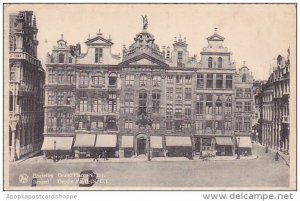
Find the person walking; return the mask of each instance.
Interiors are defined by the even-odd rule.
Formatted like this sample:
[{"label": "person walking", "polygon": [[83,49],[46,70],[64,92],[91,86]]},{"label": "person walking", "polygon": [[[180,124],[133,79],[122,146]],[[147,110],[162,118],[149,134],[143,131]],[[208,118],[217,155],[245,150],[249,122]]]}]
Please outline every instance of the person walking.
[{"label": "person walking", "polygon": [[104,151],[105,159],[106,160],[108,160],[108,155],[107,150]]},{"label": "person walking", "polygon": [[94,157],[93,162],[97,161],[98,163],[99,161],[98,159],[99,155],[97,152]]}]

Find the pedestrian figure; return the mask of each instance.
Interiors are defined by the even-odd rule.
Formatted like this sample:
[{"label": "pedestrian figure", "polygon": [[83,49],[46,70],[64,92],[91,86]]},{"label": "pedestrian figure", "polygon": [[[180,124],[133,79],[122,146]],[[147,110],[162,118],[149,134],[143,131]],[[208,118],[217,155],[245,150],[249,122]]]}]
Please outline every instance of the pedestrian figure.
[{"label": "pedestrian figure", "polygon": [[268,153],[268,146],[266,145],[265,149],[265,153]]},{"label": "pedestrian figure", "polygon": [[106,160],[108,160],[108,155],[106,150],[104,151],[105,159]]},{"label": "pedestrian figure", "polygon": [[99,162],[98,157],[99,157],[97,153],[96,153],[94,157],[93,162],[96,160],[98,162]]},{"label": "pedestrian figure", "polygon": [[279,159],[279,154],[280,153],[276,152],[275,159],[275,161],[278,161]]}]

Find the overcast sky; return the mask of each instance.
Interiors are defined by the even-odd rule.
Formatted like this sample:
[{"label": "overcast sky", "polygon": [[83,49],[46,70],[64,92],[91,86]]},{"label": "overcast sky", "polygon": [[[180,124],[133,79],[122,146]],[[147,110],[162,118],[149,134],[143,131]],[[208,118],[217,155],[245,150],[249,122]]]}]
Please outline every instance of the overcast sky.
[{"label": "overcast sky", "polygon": [[86,48],[84,43],[89,35],[94,38],[100,27],[104,37],[111,35],[114,45],[112,49],[114,54],[121,53],[123,44],[127,47],[133,43],[133,39],[137,33],[142,32],[142,15],[147,15],[149,23],[148,31],[155,36],[156,42],[160,47],[165,46],[172,45],[174,38],[180,34],[187,39],[189,55],[197,54],[198,60],[200,60],[200,53],[203,47],[207,45],[206,38],[214,33],[214,28],[218,27],[218,33],[225,38],[224,44],[233,54],[233,58],[236,62],[237,69],[241,67],[244,60],[253,73],[256,80],[269,78],[270,66],[274,61],[273,59],[279,54],[286,56],[288,47],[291,46],[291,54],[295,47],[296,28],[295,7],[292,5],[272,5],[268,4],[234,5],[222,4],[224,5],[212,4],[208,5],[202,4],[180,5],[139,5],[135,4],[127,5],[62,5],[14,5],[6,8],[6,12],[12,12],[18,10],[33,10],[37,19],[39,47],[38,48],[38,56],[44,65],[47,52],[51,52],[53,47],[62,34],[69,45],[81,43],[84,53]]}]

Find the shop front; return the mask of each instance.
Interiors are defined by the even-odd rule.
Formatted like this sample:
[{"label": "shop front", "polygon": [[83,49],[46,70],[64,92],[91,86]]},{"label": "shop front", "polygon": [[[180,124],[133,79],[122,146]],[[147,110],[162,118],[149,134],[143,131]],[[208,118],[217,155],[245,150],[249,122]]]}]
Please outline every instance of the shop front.
[{"label": "shop front", "polygon": [[112,158],[119,157],[117,145],[117,135],[115,134],[98,134],[96,138],[95,148],[95,152],[99,154],[101,158]]},{"label": "shop front", "polygon": [[56,159],[71,158],[73,157],[72,150],[71,152],[73,141],[73,137],[44,137],[44,139],[43,144],[41,149],[44,153],[45,157],[50,158]]},{"label": "shop front", "polygon": [[119,155],[120,153],[119,157],[124,157],[129,158],[134,156],[135,155],[134,152],[134,136],[121,136],[121,144],[119,152]]},{"label": "shop front", "polygon": [[95,151],[95,146],[96,134],[77,134],[76,137],[75,142],[73,146],[75,150],[75,158],[83,158],[98,157],[99,155],[100,154]]},{"label": "shop front", "polygon": [[215,144],[216,154],[218,156],[233,156],[234,152],[234,145],[231,137],[215,137],[214,140]]},{"label": "shop front", "polygon": [[164,153],[162,141],[162,136],[150,136],[150,145],[151,149],[152,157],[164,157]]},{"label": "shop front", "polygon": [[236,145],[239,150],[241,155],[252,155],[252,146],[251,137],[249,136],[236,136]]},{"label": "shop front", "polygon": [[166,136],[166,152],[167,152],[169,157],[181,157],[186,156],[190,153],[192,152],[192,146],[191,139],[190,137],[174,136]]}]

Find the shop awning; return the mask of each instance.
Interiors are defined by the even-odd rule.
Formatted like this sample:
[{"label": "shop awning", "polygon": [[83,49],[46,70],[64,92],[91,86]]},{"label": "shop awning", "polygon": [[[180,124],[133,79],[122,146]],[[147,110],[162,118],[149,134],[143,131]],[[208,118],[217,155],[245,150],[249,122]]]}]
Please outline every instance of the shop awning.
[{"label": "shop awning", "polygon": [[133,148],[133,136],[122,136],[122,140],[121,147],[124,148]]},{"label": "shop awning", "polygon": [[43,143],[41,150],[45,150],[43,151],[50,150],[71,150],[73,141],[73,137],[45,137]]},{"label": "shop awning", "polygon": [[216,143],[218,145],[223,145],[234,146],[233,142],[232,141],[231,137],[215,137]]},{"label": "shop awning", "polygon": [[251,138],[248,136],[237,136],[236,138],[238,147],[243,148],[252,148]]},{"label": "shop awning", "polygon": [[94,147],[95,144],[96,134],[77,134],[76,137],[74,145],[74,147]]},{"label": "shop awning", "polygon": [[103,147],[107,148],[116,147],[117,145],[117,135],[113,134],[98,134],[97,137],[95,147]]},{"label": "shop awning", "polygon": [[162,145],[162,136],[150,136],[150,147],[153,148],[163,148]]},{"label": "shop awning", "polygon": [[166,146],[192,146],[190,137],[186,137],[172,136],[166,136]]}]

